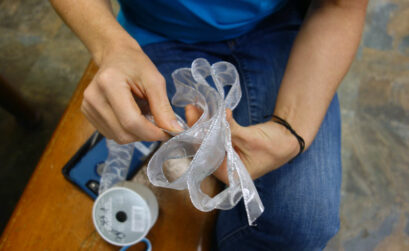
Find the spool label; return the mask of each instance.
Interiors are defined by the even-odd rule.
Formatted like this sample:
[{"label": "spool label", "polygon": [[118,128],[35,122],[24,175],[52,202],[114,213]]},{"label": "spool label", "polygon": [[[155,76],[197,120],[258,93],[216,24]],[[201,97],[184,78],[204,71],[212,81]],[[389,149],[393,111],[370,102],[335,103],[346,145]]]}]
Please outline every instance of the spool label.
[{"label": "spool label", "polygon": [[144,217],[146,217],[144,214],[145,211],[143,207],[137,206],[132,206],[132,219],[131,230],[134,232],[144,232],[145,230],[145,222]]},{"label": "spool label", "polygon": [[105,200],[104,206],[99,209],[102,211],[102,214],[100,218],[100,222],[103,227],[108,231],[111,231],[112,229],[112,198],[109,198],[106,202]]}]

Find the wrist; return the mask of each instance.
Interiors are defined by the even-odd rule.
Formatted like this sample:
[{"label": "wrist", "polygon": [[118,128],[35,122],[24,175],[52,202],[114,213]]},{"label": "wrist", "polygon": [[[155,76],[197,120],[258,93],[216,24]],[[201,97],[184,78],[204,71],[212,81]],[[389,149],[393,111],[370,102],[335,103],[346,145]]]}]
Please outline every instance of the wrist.
[{"label": "wrist", "polygon": [[115,34],[105,34],[105,38],[101,39],[97,46],[95,48],[91,49],[91,53],[96,64],[100,66],[104,64],[104,62],[109,61],[112,55],[120,55],[126,51],[133,50],[142,50],[137,41],[133,38],[123,29],[123,32],[119,31],[113,33]]},{"label": "wrist", "polygon": [[[296,138],[287,128],[271,120],[269,121],[258,125],[261,130],[262,130],[264,139],[269,141],[263,141],[260,146],[256,146],[253,148],[263,148],[265,152],[269,152],[269,154],[274,160],[274,166],[280,166],[287,162],[299,154],[300,148],[299,144]],[[247,145],[255,145],[248,142],[247,141]],[[272,146],[280,146],[278,147],[270,147]]]},{"label": "wrist", "polygon": [[[296,135],[300,136],[304,142],[304,151],[308,148],[312,142],[315,136],[316,130],[312,127],[310,122],[313,120],[310,116],[309,118],[307,113],[301,112],[301,110],[303,106],[299,104],[295,101],[292,103],[287,99],[285,105],[278,102],[276,103],[276,107],[273,114],[277,116],[287,122],[290,126]],[[297,136],[293,135],[285,126],[281,126],[285,129],[297,140]],[[273,117],[271,121],[275,122],[274,121]]]},{"label": "wrist", "polygon": [[287,135],[290,134],[291,134],[292,138],[297,140],[299,147],[299,148],[298,152],[296,156],[300,155],[304,150],[305,148],[305,142],[303,138],[295,131],[287,121],[276,115],[272,115],[272,122],[274,122],[280,125],[286,129],[287,131]]},{"label": "wrist", "polygon": [[285,142],[285,146],[284,144],[283,147],[286,151],[287,152],[288,160],[290,160],[297,156],[300,152],[300,146],[298,141],[296,137],[284,126],[275,122],[275,121],[272,120],[268,122],[271,123],[278,129],[281,134],[283,138],[283,142]]}]

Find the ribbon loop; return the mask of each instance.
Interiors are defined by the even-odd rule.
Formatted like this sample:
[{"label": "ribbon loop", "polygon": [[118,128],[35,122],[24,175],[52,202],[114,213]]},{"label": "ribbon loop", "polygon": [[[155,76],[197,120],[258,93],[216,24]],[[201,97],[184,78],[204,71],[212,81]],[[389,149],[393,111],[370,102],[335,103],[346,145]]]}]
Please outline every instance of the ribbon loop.
[{"label": "ribbon loop", "polygon": [[[253,182],[244,165],[232,146],[230,128],[226,119],[225,108],[233,110],[238,104],[241,97],[241,92],[238,73],[235,67],[227,62],[220,62],[210,65],[206,59],[200,58],[193,61],[191,68],[182,68],[175,71],[172,75],[176,89],[176,93],[172,99],[172,104],[183,107],[190,103],[202,108],[203,113],[197,122],[190,128],[172,138],[161,146],[151,159],[148,165],[148,176],[151,183],[157,186],[182,190],[188,189],[191,200],[195,207],[202,211],[209,211],[215,209],[232,209],[243,196],[248,220],[250,225],[262,214],[264,208]],[[221,164],[226,155],[229,184],[222,192],[211,198],[201,190],[200,185],[206,177],[212,174]],[[166,177],[163,169],[165,162],[176,158],[192,158],[188,167],[183,170],[187,170],[175,180],[170,182]],[[208,84],[210,79],[214,82],[216,90]],[[228,85],[230,89],[225,98],[225,89]]]}]

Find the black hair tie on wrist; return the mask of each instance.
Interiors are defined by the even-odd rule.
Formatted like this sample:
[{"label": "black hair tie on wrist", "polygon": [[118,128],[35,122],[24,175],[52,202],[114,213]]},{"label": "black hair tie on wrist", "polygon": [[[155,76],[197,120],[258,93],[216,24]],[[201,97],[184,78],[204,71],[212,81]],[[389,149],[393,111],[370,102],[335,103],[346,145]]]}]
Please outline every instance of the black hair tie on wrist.
[{"label": "black hair tie on wrist", "polygon": [[300,155],[304,150],[305,146],[305,142],[303,138],[296,133],[294,129],[292,129],[292,128],[288,122],[281,118],[275,115],[272,115],[272,119],[274,119],[273,121],[284,126],[285,127],[295,136],[298,141],[300,148],[299,152],[294,158]]}]

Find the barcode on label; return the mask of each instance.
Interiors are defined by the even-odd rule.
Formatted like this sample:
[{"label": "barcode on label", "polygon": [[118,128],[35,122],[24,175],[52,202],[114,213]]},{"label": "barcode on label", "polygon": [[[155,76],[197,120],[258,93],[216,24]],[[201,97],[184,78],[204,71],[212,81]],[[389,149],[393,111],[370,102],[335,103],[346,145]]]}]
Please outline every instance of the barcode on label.
[{"label": "barcode on label", "polygon": [[133,206],[132,209],[132,223],[131,228],[133,232],[144,232],[145,230],[145,223],[144,216],[145,218],[144,212],[144,208],[139,206]]}]

